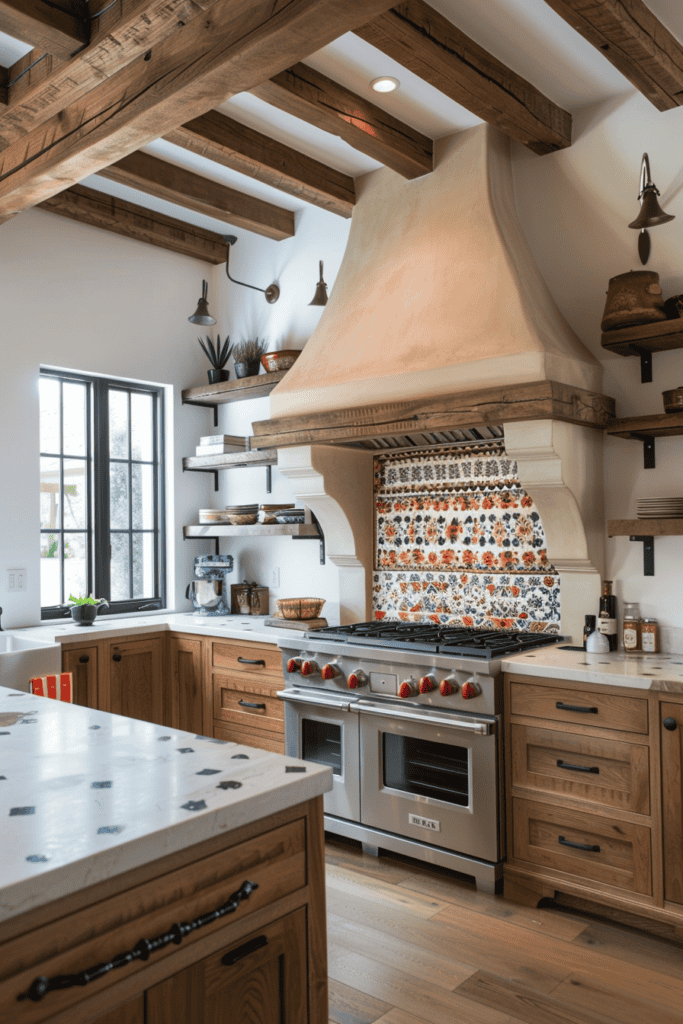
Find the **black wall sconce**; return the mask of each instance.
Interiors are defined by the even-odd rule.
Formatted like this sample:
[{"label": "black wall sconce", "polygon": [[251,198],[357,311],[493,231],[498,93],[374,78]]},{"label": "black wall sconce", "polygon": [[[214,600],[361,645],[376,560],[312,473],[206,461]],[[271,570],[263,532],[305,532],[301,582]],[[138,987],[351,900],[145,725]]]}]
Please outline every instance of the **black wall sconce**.
[{"label": "black wall sconce", "polygon": [[313,300],[308,304],[312,306],[325,306],[328,300],[327,287],[323,277],[323,261],[319,261],[320,274]]},{"label": "black wall sconce", "polygon": [[199,325],[205,326],[216,325],[216,320],[210,314],[208,308],[208,284],[206,280],[202,281],[202,296],[199,301],[195,313],[188,318],[189,322]]},{"label": "black wall sconce", "polygon": [[277,302],[280,295],[280,290],[277,284],[273,283],[265,289],[235,280],[229,273],[229,259],[231,246],[237,242],[237,237],[233,235],[226,235],[225,240],[227,245],[226,270],[226,274],[229,280],[233,283],[262,292],[265,296],[267,302],[271,304]]},{"label": "black wall sconce", "polygon": [[641,166],[639,199],[641,203],[641,209],[637,218],[627,226],[633,229],[639,230],[638,249],[641,262],[644,266],[649,258],[651,246],[650,238],[647,229],[674,220],[674,215],[666,214],[661,208],[656,198],[661,194],[652,181],[648,154],[644,153],[642,159]]}]

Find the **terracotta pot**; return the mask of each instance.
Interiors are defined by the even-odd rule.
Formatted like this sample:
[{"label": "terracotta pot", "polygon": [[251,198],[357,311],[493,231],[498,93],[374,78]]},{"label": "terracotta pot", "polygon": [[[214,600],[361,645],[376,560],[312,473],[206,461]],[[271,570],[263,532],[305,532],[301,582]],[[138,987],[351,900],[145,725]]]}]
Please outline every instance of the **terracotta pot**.
[{"label": "terracotta pot", "polygon": [[601,326],[603,331],[607,331],[667,320],[658,273],[650,271],[631,271],[610,279],[606,303]]}]

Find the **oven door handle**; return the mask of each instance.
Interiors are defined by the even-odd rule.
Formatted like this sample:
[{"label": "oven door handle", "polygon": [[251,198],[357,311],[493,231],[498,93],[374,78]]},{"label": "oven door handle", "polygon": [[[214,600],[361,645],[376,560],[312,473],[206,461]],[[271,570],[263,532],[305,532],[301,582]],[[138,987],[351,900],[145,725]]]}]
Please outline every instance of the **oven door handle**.
[{"label": "oven door handle", "polygon": [[315,696],[310,696],[292,690],[276,691],[276,694],[279,699],[293,703],[298,703],[320,708],[342,711],[347,711],[356,710],[356,701],[343,701],[323,700]]},{"label": "oven door handle", "polygon": [[410,713],[401,709],[385,709],[359,699],[355,709],[359,712],[365,714],[372,714],[386,718],[393,718],[399,721],[405,720],[422,724],[442,726],[456,730],[472,732],[483,735],[490,735],[495,732],[496,722],[490,720],[465,717],[448,717],[431,714]]}]

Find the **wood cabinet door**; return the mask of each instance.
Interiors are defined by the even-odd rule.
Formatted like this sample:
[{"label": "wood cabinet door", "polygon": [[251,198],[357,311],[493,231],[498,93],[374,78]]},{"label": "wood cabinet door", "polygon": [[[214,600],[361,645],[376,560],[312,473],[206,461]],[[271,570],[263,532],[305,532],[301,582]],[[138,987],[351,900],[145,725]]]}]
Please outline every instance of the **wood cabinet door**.
[{"label": "wood cabinet door", "polygon": [[73,703],[93,708],[98,708],[98,647],[94,645],[86,648],[66,649],[62,651],[62,667],[63,671],[72,673],[74,686]]},{"label": "wood cabinet door", "polygon": [[664,894],[666,900],[683,905],[683,704],[660,703],[661,736],[663,836],[664,876]]},{"label": "wood cabinet door", "polygon": [[169,640],[169,649],[170,705],[168,723],[170,727],[193,732],[197,734],[211,735],[211,724],[204,725],[204,698],[202,660],[202,639],[172,636]]},{"label": "wood cabinet door", "polygon": [[252,934],[245,939],[231,944],[147,991],[146,996],[146,1024],[251,1024],[308,1024],[307,998],[306,910],[302,908]]},{"label": "wood cabinet door", "polygon": [[104,693],[100,693],[101,710],[159,724],[165,724],[166,704],[164,689],[164,638],[157,636],[139,640],[125,640],[108,644],[106,651],[107,662],[106,671],[101,673]]},{"label": "wood cabinet door", "polygon": [[141,996],[110,1012],[103,1016],[96,1018],[93,1024],[146,1024],[145,1019],[145,1002],[144,995]]}]

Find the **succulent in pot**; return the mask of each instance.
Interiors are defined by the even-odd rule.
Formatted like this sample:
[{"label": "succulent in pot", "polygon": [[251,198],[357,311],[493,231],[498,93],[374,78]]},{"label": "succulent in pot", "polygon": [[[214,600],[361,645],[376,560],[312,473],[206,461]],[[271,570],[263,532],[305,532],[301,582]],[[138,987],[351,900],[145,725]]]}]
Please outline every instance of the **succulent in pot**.
[{"label": "succulent in pot", "polygon": [[220,335],[217,335],[217,340],[215,346],[210,337],[206,336],[206,343],[200,338],[198,338],[199,343],[214,369],[207,371],[208,375],[209,383],[213,384],[229,380],[229,371],[225,367],[234,348],[229,344],[230,340],[229,336],[226,338],[225,343],[221,346]]},{"label": "succulent in pot", "polygon": [[236,377],[241,378],[256,375],[260,372],[261,358],[267,350],[268,344],[265,339],[261,341],[257,338],[245,340],[234,346],[233,357]]},{"label": "succulent in pot", "polygon": [[92,594],[85,597],[75,597],[70,593],[69,598],[71,605],[70,611],[73,621],[80,626],[89,626],[93,624],[97,615],[98,608],[103,605],[108,607],[108,602],[104,599],[96,599]]}]

